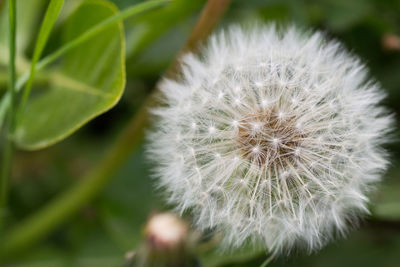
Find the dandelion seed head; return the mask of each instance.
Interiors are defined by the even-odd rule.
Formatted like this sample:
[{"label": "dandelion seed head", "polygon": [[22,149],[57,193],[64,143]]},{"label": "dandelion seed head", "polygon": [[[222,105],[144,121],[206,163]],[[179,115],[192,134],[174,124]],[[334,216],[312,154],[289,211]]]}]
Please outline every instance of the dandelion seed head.
[{"label": "dandelion seed head", "polygon": [[158,117],[155,130],[149,135],[149,157],[159,164],[155,172],[159,185],[167,192],[169,201],[181,212],[189,209],[193,212],[195,224],[202,229],[215,229],[223,233],[223,248],[235,248],[249,242],[267,248],[274,254],[297,246],[304,246],[311,251],[324,245],[337,233],[345,233],[353,221],[366,212],[367,194],[380,178],[388,163],[382,144],[387,142],[393,119],[379,103],[385,95],[377,83],[368,79],[365,66],[335,41],[326,41],[320,33],[305,33],[294,27],[278,29],[271,25],[254,27],[251,31],[233,27],[212,36],[199,57],[189,54],[183,58],[181,79],[176,81],[166,79],[160,87],[165,97],[165,105],[153,111]]}]

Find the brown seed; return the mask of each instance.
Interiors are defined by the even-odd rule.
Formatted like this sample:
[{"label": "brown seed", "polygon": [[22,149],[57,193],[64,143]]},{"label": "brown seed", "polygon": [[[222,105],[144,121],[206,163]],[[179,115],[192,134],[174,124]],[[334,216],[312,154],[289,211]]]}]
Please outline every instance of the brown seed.
[{"label": "brown seed", "polygon": [[300,130],[296,128],[296,119],[292,116],[284,117],[275,109],[271,109],[267,110],[260,110],[250,114],[243,118],[239,123],[237,138],[238,143],[244,157],[248,158],[257,165],[261,166],[265,164],[269,166],[279,163],[278,160],[284,161],[283,159],[289,160],[294,158],[296,149],[301,145],[301,141],[304,137],[304,135]]}]

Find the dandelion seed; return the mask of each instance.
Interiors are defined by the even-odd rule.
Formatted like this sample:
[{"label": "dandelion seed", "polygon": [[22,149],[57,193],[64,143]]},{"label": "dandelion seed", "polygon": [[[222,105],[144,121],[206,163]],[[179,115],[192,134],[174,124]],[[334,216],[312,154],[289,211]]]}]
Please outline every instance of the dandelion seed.
[{"label": "dandelion seed", "polygon": [[[344,233],[351,221],[366,211],[367,193],[387,167],[387,156],[381,146],[387,142],[393,119],[384,108],[379,106],[384,94],[377,83],[367,79],[367,72],[359,59],[345,51],[343,47],[335,42],[327,42],[320,33],[303,33],[293,27],[277,31],[274,26],[264,26],[247,32],[238,27],[233,27],[222,33],[212,36],[201,57],[190,55],[183,59],[183,75],[180,81],[165,80],[161,87],[166,99],[166,105],[155,110],[159,117],[157,128],[150,136],[149,156],[159,164],[156,173],[160,186],[164,188],[179,211],[190,209],[193,213],[196,225],[202,229],[215,228],[224,234],[223,248],[236,248],[247,242],[264,246],[275,254],[283,250],[289,250],[296,244],[305,246],[311,251],[325,245],[335,232]],[[218,192],[223,192],[223,197],[215,197],[204,192]],[[186,155],[181,158],[173,155]]]},{"label": "dandelion seed", "polygon": [[209,135],[210,133],[211,135],[215,133],[216,131],[215,127],[211,126],[208,128]]},{"label": "dandelion seed", "polygon": [[261,82],[257,82],[255,83],[256,87],[260,87],[259,88],[263,86],[263,83]]}]

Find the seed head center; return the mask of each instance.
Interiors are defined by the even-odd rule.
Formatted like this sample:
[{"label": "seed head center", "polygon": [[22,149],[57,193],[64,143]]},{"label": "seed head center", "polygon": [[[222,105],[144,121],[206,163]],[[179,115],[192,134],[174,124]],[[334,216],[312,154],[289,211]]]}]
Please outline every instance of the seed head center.
[{"label": "seed head center", "polygon": [[288,161],[293,161],[299,154],[301,143],[304,138],[304,134],[296,126],[297,120],[292,116],[286,116],[283,112],[273,109],[268,110],[262,110],[249,114],[240,120],[238,128],[237,141],[244,157],[249,159],[254,163],[260,166],[266,165],[267,167],[276,164],[281,165]]}]

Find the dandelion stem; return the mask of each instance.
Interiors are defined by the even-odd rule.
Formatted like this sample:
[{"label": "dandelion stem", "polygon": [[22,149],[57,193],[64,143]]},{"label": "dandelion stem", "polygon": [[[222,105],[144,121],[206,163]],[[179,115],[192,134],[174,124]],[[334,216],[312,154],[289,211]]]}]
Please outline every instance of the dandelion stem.
[{"label": "dandelion stem", "polygon": [[10,97],[10,105],[8,111],[8,123],[6,139],[5,140],[2,163],[0,190],[0,227],[2,227],[5,216],[6,210],[7,201],[8,181],[11,174],[11,169],[14,146],[13,140],[13,136],[15,125],[15,104],[16,100],[15,85],[16,76],[15,61],[16,39],[16,5],[15,0],[9,0],[8,8],[9,10],[9,81],[8,90]]},{"label": "dandelion stem", "polygon": [[[142,139],[144,130],[148,122],[148,108],[157,103],[154,96],[157,91],[156,90],[147,98],[140,109],[128,123],[127,127],[123,131],[115,143],[101,161],[82,180],[82,181],[44,207],[43,209],[17,226],[10,234],[4,237],[0,251],[0,258],[3,260],[10,257],[20,251],[29,247],[52,231],[68,218],[78,211],[81,207],[91,201],[94,197],[98,195],[113,176],[113,175],[131,154]],[[187,42],[182,49],[179,55],[188,50],[193,50],[200,41],[204,40],[216,25],[225,12],[230,3],[230,0],[209,0],[204,8],[196,25]],[[176,71],[177,58],[167,72],[169,76]]]}]

